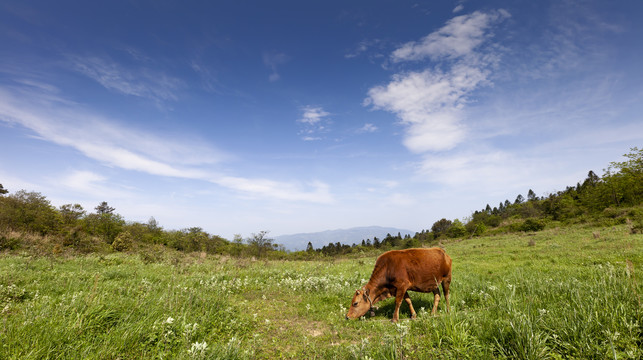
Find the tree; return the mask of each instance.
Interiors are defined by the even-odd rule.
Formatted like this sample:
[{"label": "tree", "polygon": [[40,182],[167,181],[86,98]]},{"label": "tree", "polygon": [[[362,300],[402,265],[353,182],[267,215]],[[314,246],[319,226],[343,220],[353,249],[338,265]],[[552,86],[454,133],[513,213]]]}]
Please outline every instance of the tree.
[{"label": "tree", "polygon": [[62,217],[64,224],[68,226],[72,226],[85,215],[86,212],[80,204],[66,204],[61,206],[59,211]]},{"label": "tree", "polygon": [[8,190],[5,189],[1,183],[0,186],[0,195],[3,195],[8,193]]},{"label": "tree", "polygon": [[243,237],[239,234],[234,234],[232,243],[230,245],[230,251],[232,255],[237,256],[241,256],[245,246],[243,243]]},{"label": "tree", "polygon": [[55,233],[59,230],[61,218],[59,213],[43,195],[37,192],[30,192],[21,190],[11,195],[0,198],[0,227],[5,226],[12,229],[34,232],[44,235],[48,234]]},{"label": "tree", "polygon": [[[604,178],[609,184],[613,199],[617,206],[624,202],[633,205],[640,204],[643,200],[643,150],[636,147],[632,147],[630,153],[624,155],[628,160],[620,162],[611,162],[607,174]],[[611,168],[615,170],[615,173],[610,173]]]},{"label": "tree", "polygon": [[103,236],[106,242],[111,244],[122,230],[125,222],[120,215],[114,213],[114,208],[109,206],[104,200],[95,209],[97,214],[90,214],[84,218],[90,232],[96,235]]},{"label": "tree", "polygon": [[96,212],[97,210],[97,214],[102,215],[111,214],[113,213],[115,209],[114,208],[109,206],[107,202],[103,201],[96,207],[95,208]]},{"label": "tree", "polygon": [[311,253],[315,250],[314,249],[312,243],[309,241],[307,245],[306,252]]},{"label": "tree", "polygon": [[590,170],[587,177],[583,183],[582,186],[583,187],[591,186],[592,187],[596,186],[599,182],[600,181],[600,177]]},{"label": "tree", "polygon": [[537,200],[537,197],[535,193],[532,189],[529,189],[528,196],[528,201],[533,201]]},{"label": "tree", "polygon": [[452,223],[451,221],[446,219],[447,218],[442,218],[434,223],[432,226],[431,231],[435,234],[436,238],[442,235],[446,234],[446,233],[450,227],[451,227]]},{"label": "tree", "polygon": [[524,202],[524,197],[520,194],[519,194],[516,199],[514,203],[515,204],[520,204]]},{"label": "tree", "polygon": [[452,223],[447,232],[449,237],[455,238],[458,237],[463,237],[466,233],[466,229],[464,225],[459,219],[455,219]]},{"label": "tree", "polygon": [[373,246],[376,248],[380,248],[381,242],[380,244],[380,240],[376,237],[374,237],[373,242]]},{"label": "tree", "polygon": [[261,231],[257,234],[253,233],[247,240],[248,245],[252,248],[256,254],[259,259],[267,252],[273,249],[273,243],[274,239],[268,238],[269,231]]}]

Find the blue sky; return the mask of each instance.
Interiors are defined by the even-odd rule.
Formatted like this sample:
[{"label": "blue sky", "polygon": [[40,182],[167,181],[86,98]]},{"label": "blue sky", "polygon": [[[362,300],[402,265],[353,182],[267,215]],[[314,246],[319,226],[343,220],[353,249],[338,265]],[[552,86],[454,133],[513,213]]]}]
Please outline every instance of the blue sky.
[{"label": "blue sky", "polygon": [[128,220],[146,222],[152,215],[167,230],[198,226],[227,238],[268,230],[274,235],[374,225],[421,231],[441,218],[465,218],[475,210],[533,191],[542,196],[582,180],[590,169],[598,173],[634,146],[643,146],[643,21],[643,1],[596,1],[233,1],[113,1],[100,4],[84,1],[2,1],[0,13],[0,182],[11,192],[24,189],[41,192],[56,206],[78,202],[91,212],[100,201],[106,201]]}]

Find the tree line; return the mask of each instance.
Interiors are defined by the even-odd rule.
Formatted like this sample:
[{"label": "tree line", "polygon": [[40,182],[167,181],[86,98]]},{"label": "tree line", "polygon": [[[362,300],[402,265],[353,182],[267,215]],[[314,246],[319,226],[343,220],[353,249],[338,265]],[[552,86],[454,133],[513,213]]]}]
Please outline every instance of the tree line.
[{"label": "tree line", "polygon": [[188,252],[198,251],[213,254],[227,254],[237,256],[254,256],[261,257],[271,251],[283,250],[269,238],[267,231],[262,231],[245,239],[238,235],[231,241],[205,231],[200,227],[192,227],[179,230],[166,230],[152,217],[145,223],[127,221],[104,201],[98,204],[90,214],[79,204],[65,204],[56,209],[45,196],[37,192],[21,190],[9,195],[7,190],[0,183],[0,250],[18,248],[26,234],[54,240],[54,252],[70,248],[83,252],[90,252],[108,249],[115,251],[128,251],[139,245],[162,245],[179,251]]},{"label": "tree line", "polygon": [[471,237],[497,233],[516,232],[530,232],[543,230],[548,224],[587,223],[608,226],[632,222],[632,232],[643,232],[643,210],[639,207],[643,202],[643,150],[635,147],[623,156],[627,159],[619,162],[610,162],[608,168],[603,170],[603,176],[599,176],[593,171],[589,171],[586,178],[574,186],[569,186],[564,190],[556,192],[540,197],[530,188],[525,197],[519,193],[513,201],[507,200],[499,202],[496,206],[487,205],[464,220],[443,218],[433,223],[431,228],[417,233],[412,237],[408,236],[403,239],[399,235],[395,238],[389,234],[382,240],[375,238],[351,246],[331,243],[318,249],[312,249],[310,242],[307,251],[320,253],[326,255],[341,255],[369,249],[377,249],[410,248],[435,243],[441,239]]},{"label": "tree line", "polygon": [[78,204],[66,204],[56,208],[40,193],[20,190],[12,194],[0,184],[0,250],[20,248],[27,233],[52,240],[54,252],[70,248],[83,253],[108,249],[114,251],[128,251],[138,246],[159,245],[185,252],[201,252],[234,256],[277,257],[293,256],[299,258],[322,256],[335,256],[376,249],[382,251],[391,249],[416,247],[434,243],[445,238],[463,238],[505,232],[540,231],[550,224],[583,223],[594,223],[598,225],[613,225],[633,221],[632,232],[643,231],[643,209],[639,208],[643,201],[643,149],[634,148],[624,156],[626,160],[619,162],[611,162],[601,177],[591,170],[584,180],[563,190],[540,197],[530,188],[525,199],[521,193],[512,201],[506,200],[493,207],[488,204],[464,220],[443,218],[437,221],[428,229],[402,237],[399,233],[395,236],[388,234],[382,240],[376,237],[351,244],[331,243],[315,250],[309,241],[307,250],[289,254],[263,231],[244,239],[239,234],[230,240],[208,233],[198,226],[177,230],[165,230],[152,216],[146,223],[125,221],[106,201],[99,203],[90,213]]}]

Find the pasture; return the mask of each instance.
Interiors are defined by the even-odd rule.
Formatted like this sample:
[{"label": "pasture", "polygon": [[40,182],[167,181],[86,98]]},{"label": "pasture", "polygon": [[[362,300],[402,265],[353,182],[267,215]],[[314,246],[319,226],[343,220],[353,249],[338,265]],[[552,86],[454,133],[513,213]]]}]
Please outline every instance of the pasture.
[{"label": "pasture", "polygon": [[418,358],[473,359],[638,359],[642,357],[643,235],[630,233],[627,225],[605,228],[573,227],[443,242],[444,247],[453,260],[453,281],[451,287],[451,314],[447,314],[442,300],[436,317],[430,316],[433,294],[409,293],[419,318],[411,322],[406,304],[401,307],[399,324],[392,324],[393,298],[382,302],[376,316],[350,322],[344,319],[352,293],[368,281],[377,253],[351,258],[304,261],[269,261],[179,253],[160,249],[138,254],[33,257],[27,254],[0,254],[0,359],[127,359],[150,358],[205,359],[264,359],[281,358],[310,359],[411,359]]}]

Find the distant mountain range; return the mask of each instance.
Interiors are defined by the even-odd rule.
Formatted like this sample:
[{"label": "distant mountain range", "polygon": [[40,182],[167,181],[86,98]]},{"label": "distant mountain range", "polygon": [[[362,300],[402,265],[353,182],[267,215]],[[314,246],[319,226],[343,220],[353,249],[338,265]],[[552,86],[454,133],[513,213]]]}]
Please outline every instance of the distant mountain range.
[{"label": "distant mountain range", "polygon": [[382,239],[388,234],[396,236],[399,232],[403,238],[406,234],[415,235],[414,231],[402,229],[376,226],[371,226],[367,227],[358,227],[347,229],[341,229],[310,233],[305,233],[286,235],[274,236],[274,243],[281,244],[288,250],[292,251],[305,250],[309,241],[315,249],[320,248],[331,243],[335,243],[339,242],[342,244],[352,245],[353,243],[360,244],[362,240],[370,239],[371,241],[375,237]]}]

